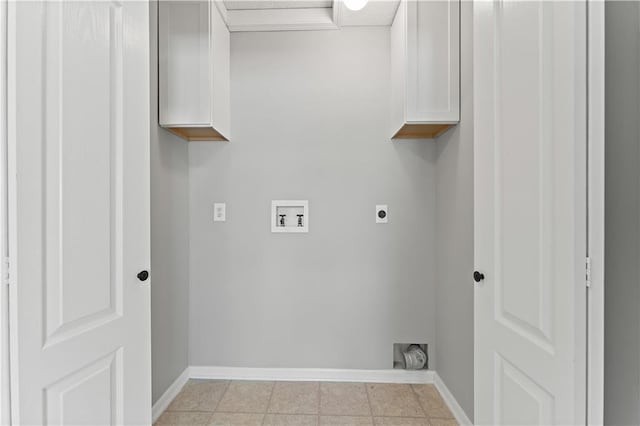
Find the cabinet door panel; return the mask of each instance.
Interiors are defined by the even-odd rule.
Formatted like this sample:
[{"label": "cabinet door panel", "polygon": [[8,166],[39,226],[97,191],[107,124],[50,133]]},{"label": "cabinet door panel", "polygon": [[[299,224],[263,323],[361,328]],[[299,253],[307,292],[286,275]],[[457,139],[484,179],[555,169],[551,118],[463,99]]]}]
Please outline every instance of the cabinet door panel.
[{"label": "cabinet door panel", "polygon": [[408,27],[407,48],[408,71],[407,110],[407,122],[431,122],[435,121],[454,122],[459,121],[459,9],[460,5],[459,0],[439,0],[437,1],[409,1],[407,7],[407,23]]}]

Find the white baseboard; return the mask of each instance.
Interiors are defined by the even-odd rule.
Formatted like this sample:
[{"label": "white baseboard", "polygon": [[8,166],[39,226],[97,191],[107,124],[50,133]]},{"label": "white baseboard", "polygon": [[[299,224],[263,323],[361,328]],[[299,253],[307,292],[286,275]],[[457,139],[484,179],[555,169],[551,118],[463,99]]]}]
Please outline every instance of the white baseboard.
[{"label": "white baseboard", "polygon": [[410,371],[397,369],[379,370],[335,369],[293,368],[253,368],[231,367],[201,366],[190,366],[190,377],[200,379],[254,380],[306,381],[329,381],[383,383],[434,383],[434,372],[429,370]]},{"label": "white baseboard", "polygon": [[434,376],[434,384],[438,390],[444,400],[449,407],[460,426],[469,426],[473,424],[468,417],[453,395],[447,387],[439,375],[435,371]]},{"label": "white baseboard", "polygon": [[176,379],[168,388],[160,398],[156,402],[152,407],[152,423],[155,423],[160,416],[165,410],[181,390],[186,383],[190,377],[190,369],[188,366]]},{"label": "white baseboard", "polygon": [[381,383],[405,383],[418,384],[433,383],[451,410],[458,423],[462,426],[467,426],[473,424],[436,371],[427,370],[411,371],[395,369],[381,370],[333,369],[298,368],[254,368],[232,367],[202,366],[192,366],[185,369],[183,373],[175,380],[153,406],[152,411],[153,423],[161,415],[189,379],[248,380],[301,381],[325,381],[348,382]]}]

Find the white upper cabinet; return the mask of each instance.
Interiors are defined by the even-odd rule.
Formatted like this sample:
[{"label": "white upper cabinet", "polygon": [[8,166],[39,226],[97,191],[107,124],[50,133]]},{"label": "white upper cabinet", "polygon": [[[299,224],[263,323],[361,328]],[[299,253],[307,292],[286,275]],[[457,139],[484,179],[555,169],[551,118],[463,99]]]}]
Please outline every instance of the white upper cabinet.
[{"label": "white upper cabinet", "polygon": [[392,138],[435,138],[459,122],[460,34],[460,0],[401,0],[391,28],[391,62]]},{"label": "white upper cabinet", "polygon": [[230,137],[230,33],[214,1],[177,1],[159,1],[159,122],[161,126],[183,138],[190,141],[227,141]]}]

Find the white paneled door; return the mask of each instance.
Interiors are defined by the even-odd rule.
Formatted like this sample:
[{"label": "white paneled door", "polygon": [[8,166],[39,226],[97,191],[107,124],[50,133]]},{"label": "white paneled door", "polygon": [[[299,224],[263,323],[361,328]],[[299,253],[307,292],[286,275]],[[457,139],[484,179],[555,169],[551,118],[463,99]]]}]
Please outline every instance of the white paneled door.
[{"label": "white paneled door", "polygon": [[149,204],[149,26],[148,4],[143,1],[27,1],[8,3],[9,160],[11,173],[10,202],[11,238],[11,321],[12,413],[14,425],[142,425],[150,423],[150,288],[144,272],[150,265]]},{"label": "white paneled door", "polygon": [[477,272],[475,287],[475,422],[484,425],[559,425],[584,424],[586,393],[586,290],[585,270],[586,242],[586,147],[586,1],[481,1],[474,4],[475,224],[475,261]]}]

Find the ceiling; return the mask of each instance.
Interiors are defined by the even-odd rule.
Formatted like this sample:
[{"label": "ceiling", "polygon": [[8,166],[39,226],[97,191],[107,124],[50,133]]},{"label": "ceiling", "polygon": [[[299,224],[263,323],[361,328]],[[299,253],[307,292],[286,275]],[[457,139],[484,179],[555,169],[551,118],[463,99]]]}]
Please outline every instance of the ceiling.
[{"label": "ceiling", "polygon": [[[250,30],[255,26],[257,30],[269,30],[268,26],[278,31],[279,25],[271,25],[270,22],[281,22],[285,25],[281,28],[286,29],[286,20],[297,21],[292,24],[292,29],[306,29],[300,22],[309,22],[308,29],[324,29],[354,26],[391,26],[400,0],[370,0],[361,11],[352,11],[345,7],[341,0],[223,0],[223,4],[229,16],[231,31],[242,31]],[[330,22],[324,22],[330,17]]]},{"label": "ceiling", "polygon": [[227,10],[253,10],[276,9],[290,9],[313,8],[332,8],[333,0],[224,0],[224,4]]},{"label": "ceiling", "polygon": [[340,26],[391,26],[399,4],[399,0],[370,0],[361,11],[350,11],[341,1],[337,2],[339,6],[340,22]]}]

